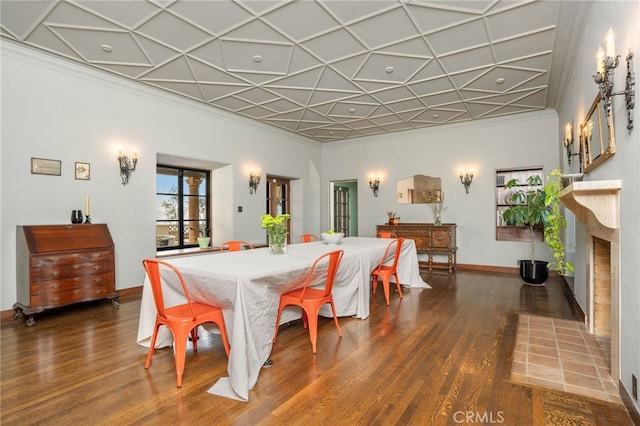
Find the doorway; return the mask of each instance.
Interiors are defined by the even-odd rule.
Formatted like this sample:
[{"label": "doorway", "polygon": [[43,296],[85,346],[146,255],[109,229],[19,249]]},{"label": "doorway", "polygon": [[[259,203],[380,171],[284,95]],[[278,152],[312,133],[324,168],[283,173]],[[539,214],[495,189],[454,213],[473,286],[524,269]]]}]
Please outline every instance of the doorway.
[{"label": "doorway", "polygon": [[[266,199],[266,213],[275,216],[281,214],[290,213],[290,179],[271,176],[267,176],[267,183],[268,181]],[[287,223],[287,243],[290,243],[290,219]]]},{"label": "doorway", "polygon": [[343,181],[334,181],[330,182],[330,228],[338,232],[343,232],[346,237],[353,236],[357,236],[358,232],[357,187],[357,180],[347,180]]}]

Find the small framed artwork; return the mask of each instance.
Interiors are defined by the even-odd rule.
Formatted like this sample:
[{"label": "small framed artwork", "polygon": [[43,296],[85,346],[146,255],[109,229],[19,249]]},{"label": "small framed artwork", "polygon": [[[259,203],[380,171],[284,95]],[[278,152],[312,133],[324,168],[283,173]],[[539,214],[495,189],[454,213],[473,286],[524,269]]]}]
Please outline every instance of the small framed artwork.
[{"label": "small framed artwork", "polygon": [[31,157],[31,173],[34,174],[50,175],[57,176],[61,176],[61,161],[57,160],[37,158]]},{"label": "small framed artwork", "polygon": [[90,163],[79,162],[75,162],[75,179],[78,180],[90,180]]}]

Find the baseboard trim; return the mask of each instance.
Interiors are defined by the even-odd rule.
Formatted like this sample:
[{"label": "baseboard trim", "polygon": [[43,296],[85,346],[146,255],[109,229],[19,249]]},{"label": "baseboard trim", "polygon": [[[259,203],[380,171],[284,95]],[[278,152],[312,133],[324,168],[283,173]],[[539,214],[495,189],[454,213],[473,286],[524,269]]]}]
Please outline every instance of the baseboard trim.
[{"label": "baseboard trim", "polygon": [[[141,297],[142,293],[142,286],[133,287],[124,289],[116,290],[118,294],[118,300],[137,298]],[[10,309],[8,310],[0,311],[0,321],[5,322],[3,321],[13,320],[13,316],[15,313],[15,309]]]},{"label": "baseboard trim", "polygon": [[638,408],[634,402],[631,396],[627,391],[621,380],[619,383],[619,392],[624,404],[627,409],[632,420],[634,425],[640,425],[640,412]]}]

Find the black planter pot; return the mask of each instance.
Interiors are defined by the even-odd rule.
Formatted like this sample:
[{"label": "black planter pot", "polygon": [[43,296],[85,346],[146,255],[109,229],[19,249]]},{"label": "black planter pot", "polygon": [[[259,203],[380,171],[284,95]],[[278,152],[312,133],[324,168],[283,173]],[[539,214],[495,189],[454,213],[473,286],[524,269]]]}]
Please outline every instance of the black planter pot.
[{"label": "black planter pot", "polygon": [[548,262],[536,260],[532,262],[531,260],[520,260],[520,275],[523,280],[528,284],[537,285],[542,285],[547,280],[548,276]]}]

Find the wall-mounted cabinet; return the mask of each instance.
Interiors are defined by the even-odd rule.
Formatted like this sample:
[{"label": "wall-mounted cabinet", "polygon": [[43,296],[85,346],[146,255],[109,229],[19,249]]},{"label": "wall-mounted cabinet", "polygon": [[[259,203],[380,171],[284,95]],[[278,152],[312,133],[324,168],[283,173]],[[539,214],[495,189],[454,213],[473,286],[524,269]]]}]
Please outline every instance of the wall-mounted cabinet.
[{"label": "wall-mounted cabinet", "polygon": [[[530,176],[539,176],[544,183],[543,167],[532,167],[530,168],[522,168],[500,169],[496,170],[495,179],[496,211],[496,240],[501,241],[530,241],[531,237],[529,228],[525,226],[518,226],[513,223],[508,223],[503,217],[504,211],[514,204],[507,202],[510,194],[518,189],[532,190],[536,188],[526,183]],[[543,227],[539,226],[535,228],[536,241],[543,241]],[[506,184],[514,178],[519,182],[517,187],[513,188],[507,188]]]}]

